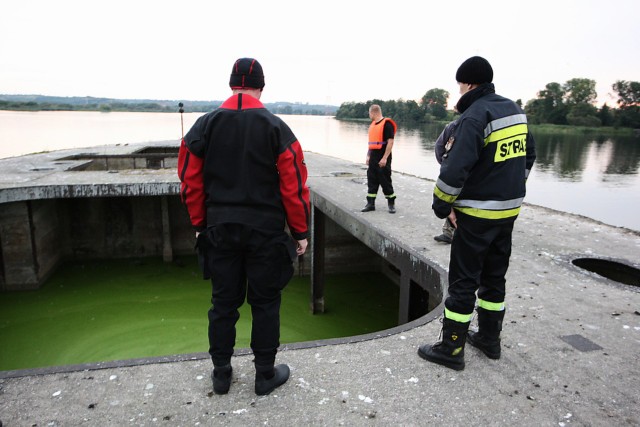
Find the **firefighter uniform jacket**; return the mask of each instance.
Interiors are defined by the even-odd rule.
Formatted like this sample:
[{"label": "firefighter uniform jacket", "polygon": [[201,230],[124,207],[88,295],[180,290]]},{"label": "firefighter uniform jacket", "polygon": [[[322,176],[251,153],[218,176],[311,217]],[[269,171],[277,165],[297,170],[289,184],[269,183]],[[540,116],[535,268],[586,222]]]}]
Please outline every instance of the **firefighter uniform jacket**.
[{"label": "firefighter uniform jacket", "polygon": [[258,99],[245,94],[237,94],[226,100],[220,108],[199,118],[182,140],[178,161],[178,172],[181,183],[181,199],[187,207],[193,227],[200,232],[208,226],[226,223],[244,224],[256,229],[267,231],[283,231],[287,222],[292,237],[297,240],[307,239],[310,214],[309,190],[306,184],[307,172],[302,149],[291,129],[278,117],[269,112]]},{"label": "firefighter uniform jacket", "polygon": [[442,162],[439,176],[435,185],[432,209],[440,219],[448,216],[452,208],[459,212],[478,218],[491,220],[516,219],[525,194],[525,183],[536,157],[534,140],[528,129],[526,115],[519,106],[510,100],[495,94],[493,84],[485,84],[463,95],[459,104],[459,110],[462,114],[458,119],[452,142]]}]

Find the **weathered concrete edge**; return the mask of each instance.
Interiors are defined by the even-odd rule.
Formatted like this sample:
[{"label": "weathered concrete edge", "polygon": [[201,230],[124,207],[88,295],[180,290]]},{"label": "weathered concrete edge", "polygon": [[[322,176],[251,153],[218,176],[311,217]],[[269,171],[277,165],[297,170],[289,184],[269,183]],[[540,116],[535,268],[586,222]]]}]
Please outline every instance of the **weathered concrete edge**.
[{"label": "weathered concrete edge", "polygon": [[72,184],[28,186],[0,189],[0,204],[13,202],[62,198],[99,197],[145,196],[179,195],[180,191],[180,187],[179,183],[167,182],[146,182],[144,183],[86,184]]}]

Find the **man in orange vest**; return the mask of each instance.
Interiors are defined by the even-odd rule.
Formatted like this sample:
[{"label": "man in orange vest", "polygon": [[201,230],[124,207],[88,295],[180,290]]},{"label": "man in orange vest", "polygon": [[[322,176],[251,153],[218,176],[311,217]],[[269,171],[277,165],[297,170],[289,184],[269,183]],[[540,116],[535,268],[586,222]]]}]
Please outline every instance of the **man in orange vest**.
[{"label": "man in orange vest", "polygon": [[388,202],[388,207],[389,213],[396,213],[395,200],[396,196],[392,185],[391,172],[392,150],[397,125],[392,119],[383,117],[381,107],[376,104],[372,104],[369,109],[369,116],[372,121],[369,130],[368,152],[366,157],[368,186],[367,203],[362,212],[375,211],[375,200],[380,186]]}]

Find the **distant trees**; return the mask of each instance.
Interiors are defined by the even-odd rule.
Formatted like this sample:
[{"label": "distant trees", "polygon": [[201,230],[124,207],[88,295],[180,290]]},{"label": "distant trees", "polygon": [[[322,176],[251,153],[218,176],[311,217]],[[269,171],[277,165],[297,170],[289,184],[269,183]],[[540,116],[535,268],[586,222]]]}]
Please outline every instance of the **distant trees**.
[{"label": "distant trees", "polygon": [[368,109],[370,105],[374,104],[379,103],[383,109],[383,114],[388,115],[386,109],[381,100],[372,100],[365,103],[347,102],[341,104],[336,113],[336,118],[341,119],[356,119],[360,118],[364,119],[368,119]]},{"label": "distant trees", "polygon": [[[178,111],[178,102],[162,100],[157,101],[98,98],[84,97],[58,97],[19,95],[0,95],[0,110],[35,111],[89,111],[112,112],[159,112],[172,113]],[[320,115],[334,115],[338,107],[330,105],[322,105],[280,102],[275,103],[266,103],[265,107],[275,114]],[[208,112],[220,107],[223,101],[183,101],[184,112]]]},{"label": "distant trees", "polygon": [[612,85],[613,90],[617,92],[619,97],[617,102],[619,107],[616,113],[616,121],[619,126],[627,127],[640,128],[640,82],[630,81],[618,81]]},{"label": "distant trees", "polygon": [[636,128],[640,127],[640,82],[617,81],[612,87],[618,94],[617,109],[610,108],[605,102],[599,110],[594,104],[597,97],[596,84],[594,80],[583,78],[572,78],[562,85],[556,82],[548,83],[543,90],[539,91],[536,98],[526,103],[525,110],[531,123],[567,124],[577,126],[587,126],[592,127],[603,126],[632,127]]},{"label": "distant trees", "polygon": [[[605,103],[599,109],[595,104],[597,97],[595,80],[584,78],[573,78],[562,84],[555,82],[549,83],[537,93],[537,97],[527,102],[524,108],[530,123],[537,124],[551,124],[593,127],[604,126],[627,127],[640,128],[640,82],[630,81],[618,81],[611,86],[618,95],[617,108],[611,108]],[[456,113],[447,109],[449,94],[445,89],[435,88],[428,90],[421,98],[419,104],[414,101],[395,100],[387,101],[375,99],[364,102],[350,102],[341,104],[336,113],[337,119],[368,119],[368,107],[373,104],[378,104],[382,107],[384,115],[401,122],[417,124],[428,123],[435,121],[451,121]],[[522,107],[522,102],[519,98],[516,103]]]},{"label": "distant trees", "polygon": [[443,89],[434,88],[427,91],[421,100],[421,104],[426,116],[427,121],[430,121],[430,116],[441,121],[447,117],[447,103],[448,105],[449,92]]},{"label": "distant trees", "polygon": [[546,85],[544,89],[538,92],[538,98],[528,102],[525,108],[530,122],[537,123],[567,124],[566,120],[567,108],[564,102],[564,88],[558,83],[553,82]]},{"label": "distant trees", "polygon": [[568,107],[567,118],[567,123],[571,125],[582,126],[600,126],[601,122],[597,115],[597,109],[593,104],[597,97],[597,93],[595,89],[596,83],[594,80],[582,78],[575,78],[567,81],[563,87],[565,95],[565,101]]},{"label": "distant trees", "polygon": [[385,116],[391,117],[400,122],[416,124],[433,122],[435,120],[443,120],[453,115],[453,113],[447,110],[447,105],[449,94],[446,90],[435,88],[428,90],[421,99],[420,104],[413,100],[394,100],[384,101],[379,99],[375,99],[360,103],[350,102],[341,104],[336,113],[336,118],[341,119],[355,119],[357,118],[368,119],[368,112],[369,108],[372,104],[376,104],[380,105]]},{"label": "distant trees", "polygon": [[169,106],[165,106],[155,103],[123,103],[119,102],[103,103],[93,103],[81,105],[66,103],[39,102],[31,101],[25,102],[0,100],[0,110],[29,111],[84,111],[117,112],[174,112],[176,109]]}]

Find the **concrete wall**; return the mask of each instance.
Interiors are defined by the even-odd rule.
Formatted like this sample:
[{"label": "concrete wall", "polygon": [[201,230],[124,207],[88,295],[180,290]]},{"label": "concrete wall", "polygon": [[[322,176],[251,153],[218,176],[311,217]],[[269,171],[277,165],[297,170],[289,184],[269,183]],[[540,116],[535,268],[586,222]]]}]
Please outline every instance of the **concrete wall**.
[{"label": "concrete wall", "polygon": [[2,264],[0,282],[2,289],[32,289],[39,285],[37,262],[32,243],[32,230],[30,206],[30,202],[5,203],[0,210],[0,239]]},{"label": "concrete wall", "polygon": [[[2,204],[0,216],[0,288],[4,290],[37,289],[52,274],[61,262],[68,260],[161,257],[169,262],[176,256],[195,256],[194,248],[195,238],[187,213],[178,196],[143,196],[139,197],[102,197],[37,200]],[[326,274],[374,271],[380,271],[384,263],[382,258],[332,220],[327,219],[326,234]],[[309,275],[311,267],[310,257],[306,256],[301,263],[295,265],[297,274]]]},{"label": "concrete wall", "polygon": [[[36,289],[43,285],[62,262],[74,260],[160,257],[169,263],[177,256],[195,257],[195,233],[191,226],[186,209],[176,195],[151,195],[147,196],[85,197],[41,199],[0,204],[0,290],[9,291]],[[359,220],[315,194],[314,202],[323,206],[321,210],[316,204],[313,228],[316,221],[323,221],[322,243],[313,242],[308,254],[295,264],[295,274],[311,276],[311,305],[314,312],[323,311],[324,297],[324,275],[329,274],[368,272],[380,272],[400,288],[398,325],[419,318],[437,306],[442,299],[441,272],[416,257],[394,240],[360,224]],[[323,253],[322,261],[312,259],[318,251]],[[321,274],[312,274],[312,268],[321,269]]]},{"label": "concrete wall", "polygon": [[[193,255],[194,236],[186,211],[177,196],[159,196],[155,197],[117,197],[54,199],[17,202],[2,204],[0,212],[0,289],[7,290],[37,289],[55,270],[60,263],[66,260],[127,258],[132,257],[162,257],[169,261],[176,255]],[[167,197],[163,208],[162,197]]]},{"label": "concrete wall", "polygon": [[[333,274],[380,271],[383,265],[384,260],[371,249],[366,246],[334,221],[326,217],[325,252],[325,272],[328,274]],[[305,262],[303,274],[308,275],[311,273],[311,262]]]}]

